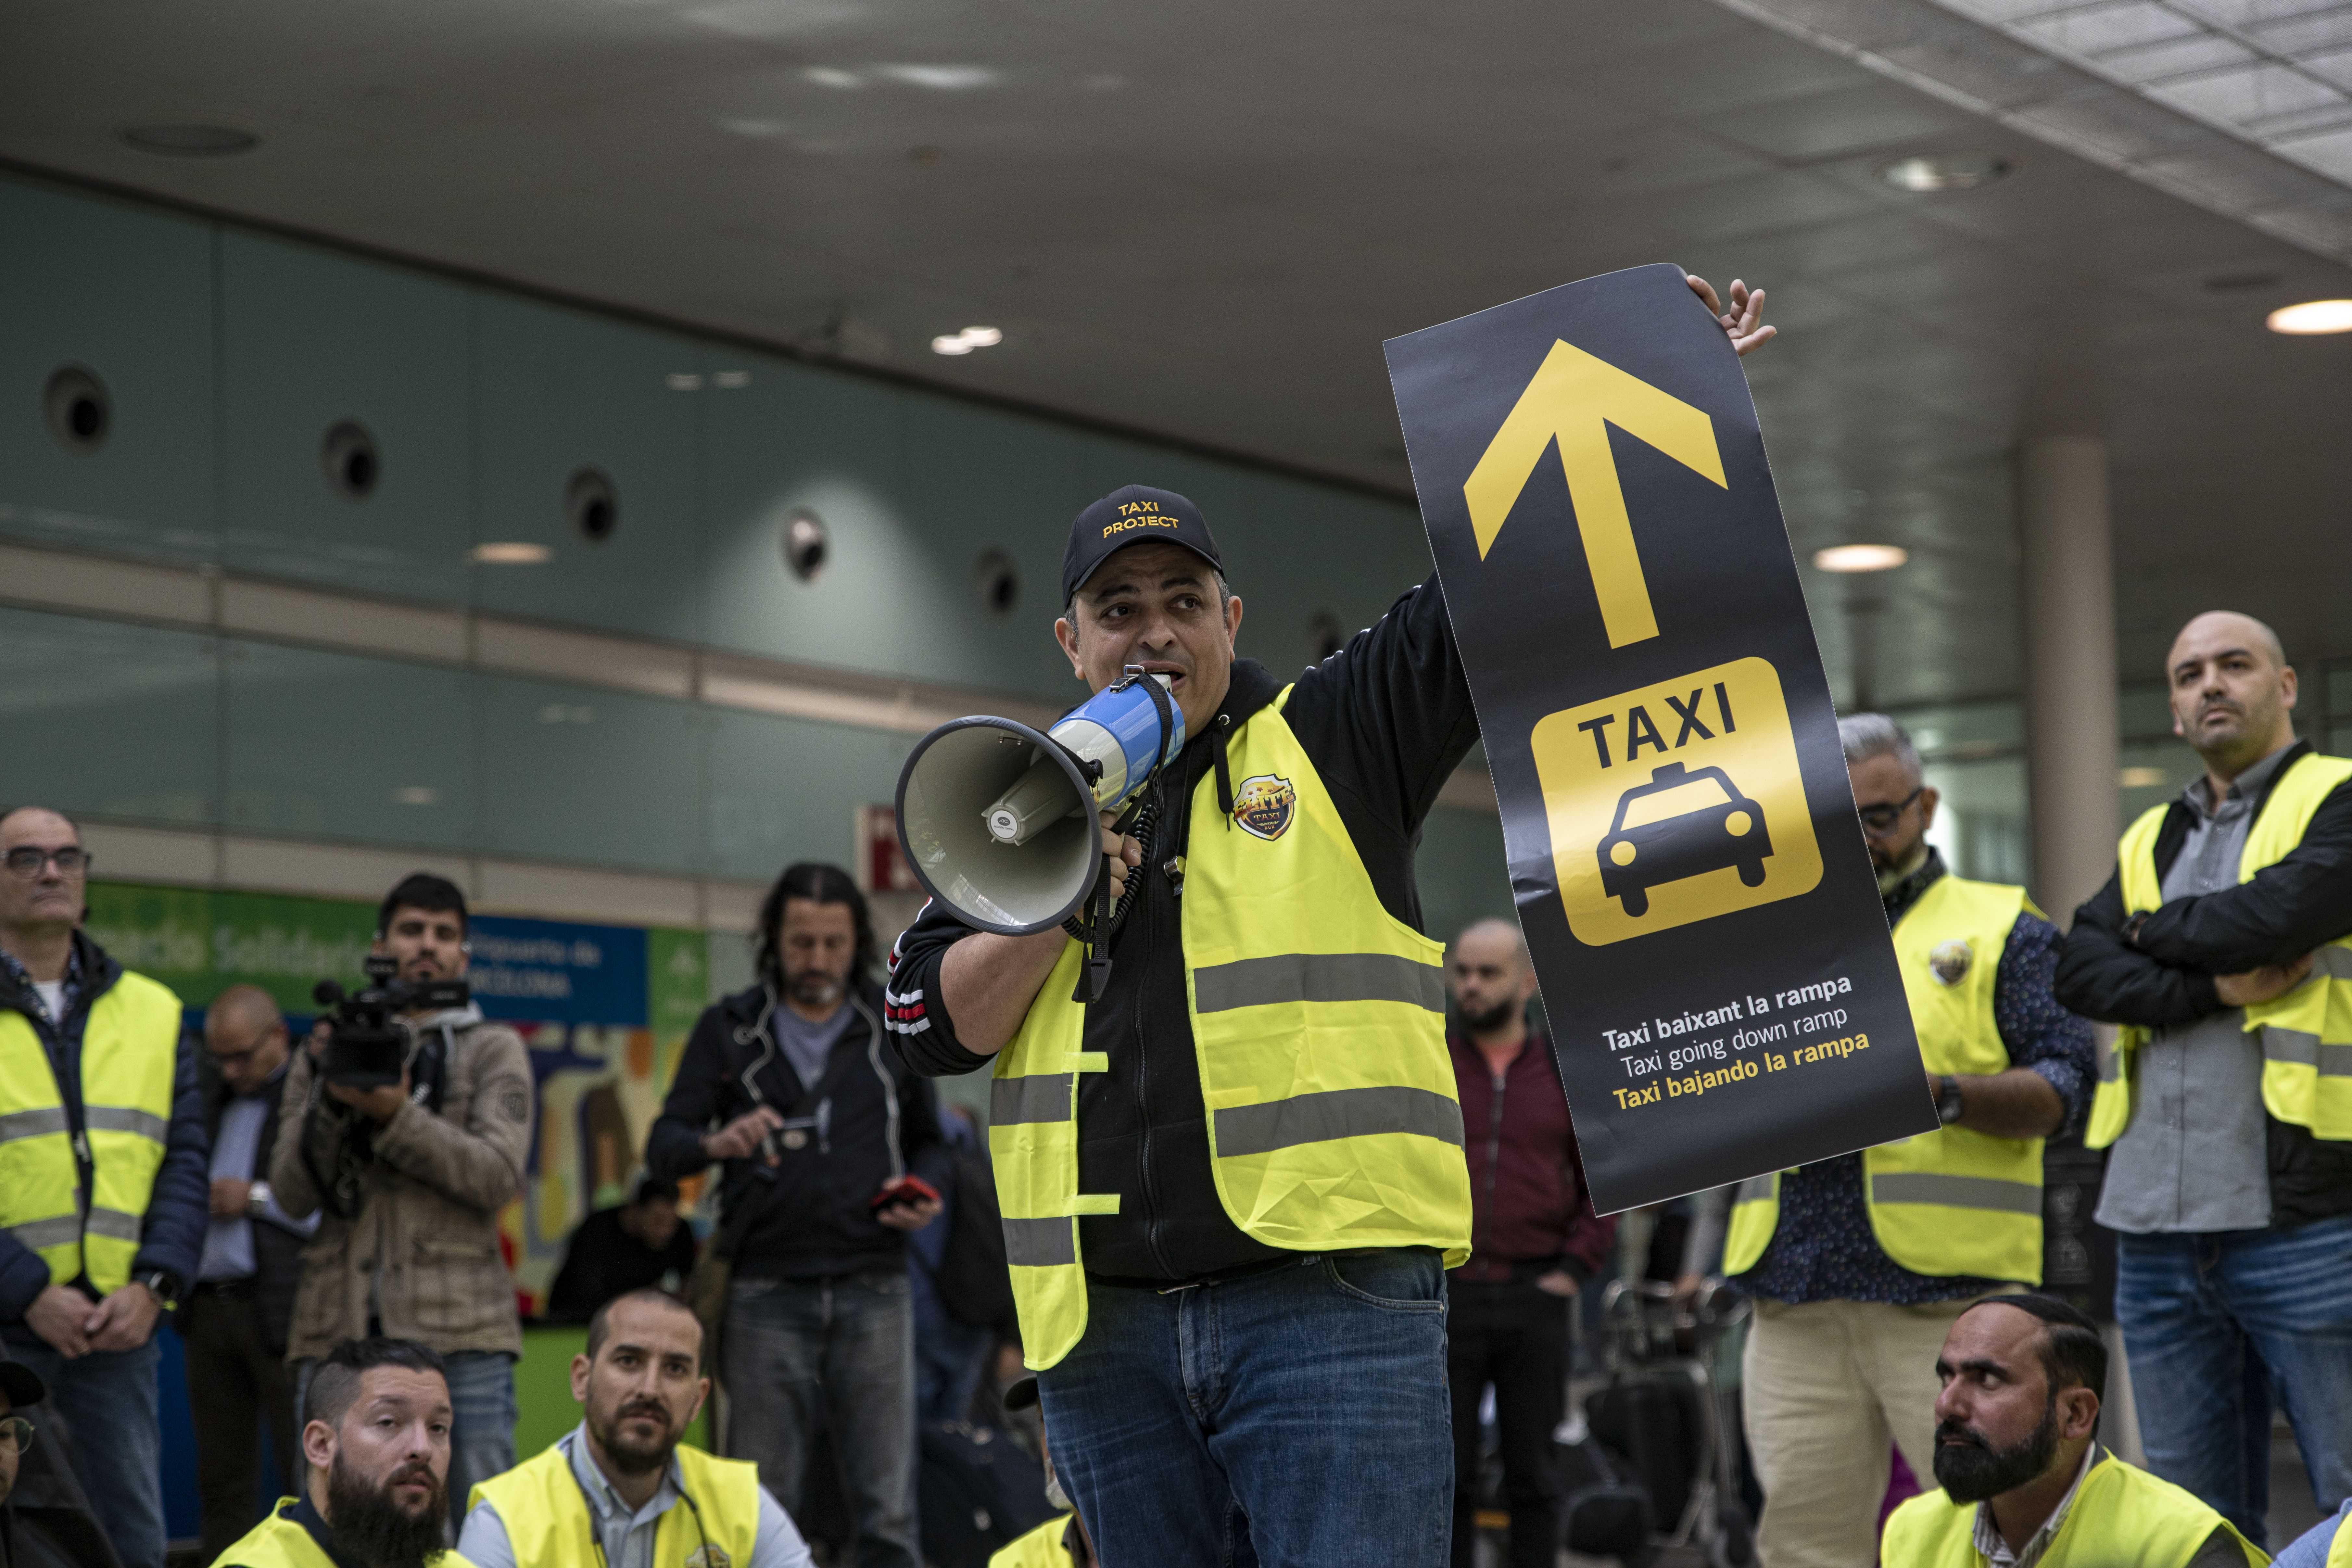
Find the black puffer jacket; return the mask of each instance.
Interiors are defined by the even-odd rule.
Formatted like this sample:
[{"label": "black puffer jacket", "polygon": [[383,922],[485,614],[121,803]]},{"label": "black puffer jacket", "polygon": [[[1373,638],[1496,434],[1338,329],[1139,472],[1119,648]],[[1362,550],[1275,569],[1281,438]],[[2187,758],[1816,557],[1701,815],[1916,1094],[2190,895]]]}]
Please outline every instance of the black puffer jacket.
[{"label": "black puffer jacket", "polygon": [[818,1083],[805,1086],[773,1040],[772,999],[763,985],[753,985],[707,1008],[689,1039],[664,1108],[649,1134],[646,1163],[651,1174],[675,1179],[694,1175],[709,1165],[698,1139],[764,1102],[790,1120],[816,1119],[798,1150],[777,1141],[780,1163],[772,1168],[760,1157],[725,1162],[720,1191],[724,1211],[748,1200],[764,1205],[736,1257],[735,1272],[742,1278],[807,1278],[904,1266],[904,1235],[875,1220],[867,1201],[894,1175],[909,1172],[943,1189],[949,1166],[930,1084],[910,1071],[882,1027],[879,989],[867,984],[852,991],[855,1016],[833,1048]]},{"label": "black puffer jacket", "polygon": [[[1108,1054],[1108,1071],[1083,1075],[1078,1107],[1080,1191],[1121,1196],[1118,1214],[1080,1219],[1081,1252],[1088,1272],[1103,1279],[1163,1283],[1250,1270],[1290,1256],[1247,1237],[1225,1214],[1212,1177],[1204,1104],[1190,1023],[1177,884],[1163,868],[1185,839],[1188,803],[1214,763],[1213,721],[1153,785],[1153,820],[1135,895],[1112,932],[1113,972],[1106,995],[1087,1011],[1084,1048]],[[1423,823],[1446,781],[1477,737],[1475,713],[1435,577],[1400,598],[1384,618],[1299,677],[1283,715],[1328,789],[1384,910],[1406,925],[1422,924],[1412,866]],[[961,1047],[937,987],[947,948],[972,932],[935,900],[900,940],[894,955],[888,1020],[917,1070],[933,1076],[974,1071],[992,1062]],[[1257,662],[1237,660],[1219,717],[1236,728],[1279,695],[1280,682]]]}]

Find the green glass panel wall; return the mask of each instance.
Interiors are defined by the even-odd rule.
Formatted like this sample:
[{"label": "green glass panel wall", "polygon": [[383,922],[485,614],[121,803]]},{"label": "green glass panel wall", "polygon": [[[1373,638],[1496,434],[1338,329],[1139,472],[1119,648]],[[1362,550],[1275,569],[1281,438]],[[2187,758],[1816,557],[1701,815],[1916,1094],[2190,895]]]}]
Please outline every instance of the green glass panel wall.
[{"label": "green glass panel wall", "polygon": [[165,823],[204,823],[214,820],[218,789],[218,668],[215,640],[209,637],[40,612],[0,609],[0,804],[46,804],[63,811]]},{"label": "green glass panel wall", "polygon": [[787,718],[724,711],[711,716],[708,816],[714,874],[765,881],[795,858],[811,858],[848,864],[857,806],[891,802],[912,737]]},{"label": "green glass panel wall", "polygon": [[482,760],[482,848],[500,853],[648,869],[690,872],[703,868],[698,804],[704,791],[702,752],[710,716],[688,703],[535,680],[484,677],[478,679],[478,731]]}]

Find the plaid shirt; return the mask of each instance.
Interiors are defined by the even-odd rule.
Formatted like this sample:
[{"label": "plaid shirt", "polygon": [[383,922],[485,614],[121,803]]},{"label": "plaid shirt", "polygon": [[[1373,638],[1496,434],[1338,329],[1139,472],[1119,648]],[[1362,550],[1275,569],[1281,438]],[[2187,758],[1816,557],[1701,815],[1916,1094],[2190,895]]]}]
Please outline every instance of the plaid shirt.
[{"label": "plaid shirt", "polygon": [[[60,1008],[58,1016],[44,1018],[53,1035],[61,1029],[66,1018],[70,1016],[78,1005],[83,986],[82,967],[79,945],[69,947],[67,970],[59,994]],[[46,1006],[28,973],[16,957],[0,948],[0,972],[5,972],[31,1001],[33,1006],[47,1014]]]}]

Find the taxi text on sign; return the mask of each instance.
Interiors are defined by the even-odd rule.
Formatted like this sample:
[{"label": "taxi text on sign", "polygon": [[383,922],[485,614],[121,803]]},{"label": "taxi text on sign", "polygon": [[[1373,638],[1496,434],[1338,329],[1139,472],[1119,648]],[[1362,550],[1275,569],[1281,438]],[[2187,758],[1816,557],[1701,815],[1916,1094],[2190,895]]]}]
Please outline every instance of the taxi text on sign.
[{"label": "taxi text on sign", "polygon": [[1739,360],[1676,266],[1657,265],[1592,278],[1388,342],[1385,349],[1423,511],[1472,689],[1500,804],[1517,910],[1537,966],[1596,1205],[1609,1213],[1935,1130],[1937,1122],[1839,746],[1834,713]]}]

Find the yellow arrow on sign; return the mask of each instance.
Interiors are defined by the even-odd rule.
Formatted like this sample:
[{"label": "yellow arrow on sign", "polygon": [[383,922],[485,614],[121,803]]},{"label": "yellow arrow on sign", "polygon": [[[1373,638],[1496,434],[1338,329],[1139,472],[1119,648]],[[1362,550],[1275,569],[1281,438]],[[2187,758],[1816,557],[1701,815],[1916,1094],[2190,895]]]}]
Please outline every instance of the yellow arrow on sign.
[{"label": "yellow arrow on sign", "polygon": [[1604,625],[1612,648],[1656,637],[1658,629],[1605,429],[1612,424],[1727,489],[1709,416],[1564,341],[1557,341],[1464,485],[1481,558],[1485,557],[1548,446],[1556,439]]}]

